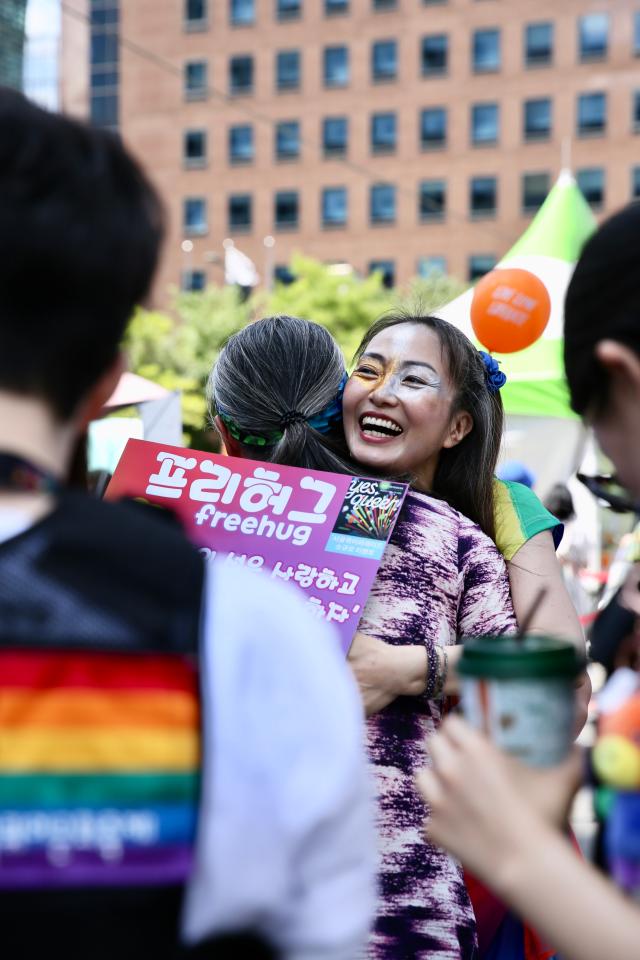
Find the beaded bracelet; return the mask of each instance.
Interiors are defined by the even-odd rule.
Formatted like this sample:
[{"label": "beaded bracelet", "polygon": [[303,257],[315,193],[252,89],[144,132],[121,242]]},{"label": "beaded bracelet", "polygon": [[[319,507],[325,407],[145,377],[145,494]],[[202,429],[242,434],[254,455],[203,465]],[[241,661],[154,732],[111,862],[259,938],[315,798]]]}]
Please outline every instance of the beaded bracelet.
[{"label": "beaded bracelet", "polygon": [[426,682],[424,695],[427,700],[434,699],[436,689],[438,684],[439,662],[437,655],[435,646],[431,643],[425,644],[427,659],[427,665]]}]

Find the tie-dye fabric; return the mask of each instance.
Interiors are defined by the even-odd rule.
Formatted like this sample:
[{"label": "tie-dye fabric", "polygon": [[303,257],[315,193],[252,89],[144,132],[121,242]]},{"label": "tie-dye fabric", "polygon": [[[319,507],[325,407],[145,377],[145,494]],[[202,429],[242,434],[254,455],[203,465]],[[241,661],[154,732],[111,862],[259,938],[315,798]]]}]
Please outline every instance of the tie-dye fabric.
[{"label": "tie-dye fabric", "polygon": [[[475,922],[460,866],[445,853],[425,842],[423,831],[425,809],[414,788],[413,773],[428,761],[428,739],[441,723],[441,703],[418,697],[401,697],[367,721],[368,750],[376,779],[381,857],[378,915],[367,955],[372,960],[423,960],[471,960],[477,957]],[[361,630],[393,644],[407,644],[430,640],[445,645],[455,644],[458,637],[485,634],[501,634],[516,630],[505,564],[493,543],[476,525],[442,501],[413,492],[407,498],[365,608]]]}]

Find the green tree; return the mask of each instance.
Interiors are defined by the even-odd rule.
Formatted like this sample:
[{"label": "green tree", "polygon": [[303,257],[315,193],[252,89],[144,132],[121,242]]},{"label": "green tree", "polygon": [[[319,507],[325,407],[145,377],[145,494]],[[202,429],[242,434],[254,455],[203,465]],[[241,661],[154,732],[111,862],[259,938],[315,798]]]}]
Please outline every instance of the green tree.
[{"label": "green tree", "polygon": [[415,280],[406,291],[390,291],[385,288],[380,273],[363,279],[354,274],[347,274],[307,257],[297,256],[292,259],[291,270],[296,279],[289,285],[278,284],[270,294],[259,291],[244,302],[236,287],[208,287],[204,293],[178,294],[175,298],[172,316],[156,311],[138,310],[129,327],[124,344],[132,371],[169,389],[182,391],[182,409],[186,443],[204,449],[215,447],[215,436],[207,429],[205,393],[207,378],[222,346],[229,336],[257,317],[286,313],[311,319],[326,326],[339,343],[349,363],[366,329],[381,315],[395,307],[403,305],[426,312],[433,311],[459,294],[465,286],[446,276]]}]

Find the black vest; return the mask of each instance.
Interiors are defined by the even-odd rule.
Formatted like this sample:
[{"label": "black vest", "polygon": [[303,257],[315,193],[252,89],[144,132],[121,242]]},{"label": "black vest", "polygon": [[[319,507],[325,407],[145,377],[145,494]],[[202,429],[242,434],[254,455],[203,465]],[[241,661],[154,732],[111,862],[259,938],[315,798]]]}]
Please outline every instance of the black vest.
[{"label": "black vest", "polygon": [[269,951],[250,937],[219,938],[188,950],[179,946],[178,932],[190,856],[193,851],[198,813],[200,724],[197,661],[204,571],[202,561],[166,513],[132,503],[110,504],[66,493],[54,512],[22,534],[0,545],[0,703],[5,702],[0,717],[0,948],[8,960],[37,960],[50,955],[72,960],[169,960],[184,957],[269,957]]}]

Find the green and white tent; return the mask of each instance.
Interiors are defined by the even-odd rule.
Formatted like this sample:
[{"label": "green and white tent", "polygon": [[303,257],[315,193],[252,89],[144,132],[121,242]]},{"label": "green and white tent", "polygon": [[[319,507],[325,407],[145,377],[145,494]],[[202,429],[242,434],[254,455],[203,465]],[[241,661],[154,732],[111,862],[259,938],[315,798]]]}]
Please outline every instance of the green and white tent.
[{"label": "green and white tent", "polygon": [[[508,377],[508,383],[502,391],[506,412],[520,415],[571,418],[562,365],[562,336],[564,296],[582,246],[595,229],[596,220],[573,177],[568,171],[563,171],[537,214],[525,232],[496,267],[523,268],[537,275],[547,287],[551,300],[551,316],[542,338],[530,347],[517,353],[498,357]],[[470,320],[470,310],[473,293],[472,288],[438,311],[439,315],[453,323],[475,339]]]},{"label": "green and white tent", "polygon": [[[539,480],[535,487],[544,493],[552,483],[565,478],[573,471],[580,456],[583,435],[578,422],[570,409],[562,362],[563,344],[562,338],[564,299],[566,290],[582,247],[596,227],[596,220],[570,172],[564,170],[529,227],[496,267],[523,268],[537,275],[545,285],[551,298],[551,316],[542,338],[524,351],[496,356],[509,380],[502,391],[507,418],[504,459],[520,459],[531,468]],[[438,311],[438,315],[453,323],[475,340],[470,317],[473,287]]]}]

